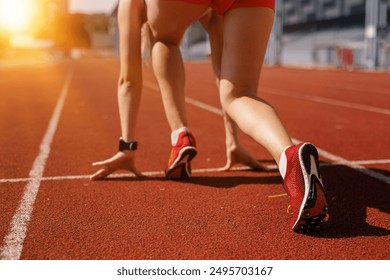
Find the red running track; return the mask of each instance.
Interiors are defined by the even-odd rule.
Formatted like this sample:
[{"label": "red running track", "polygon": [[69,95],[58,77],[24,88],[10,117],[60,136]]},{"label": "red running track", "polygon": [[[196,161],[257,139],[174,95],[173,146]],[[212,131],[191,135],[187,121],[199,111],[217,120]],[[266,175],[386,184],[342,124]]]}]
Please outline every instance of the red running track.
[{"label": "red running track", "polygon": [[[319,148],[325,185],[330,199],[330,222],[320,231],[309,236],[296,234],[289,230],[288,199],[282,187],[282,181],[277,171],[261,172],[240,169],[228,172],[219,172],[215,169],[225,165],[224,132],[219,103],[209,62],[186,62],[189,124],[198,141],[199,153],[193,163],[194,175],[188,182],[166,181],[162,173],[169,155],[169,131],[156,84],[150,69],[145,68],[145,82],[137,134],[139,145],[136,161],[138,168],[150,176],[146,179],[137,179],[124,174],[103,181],[89,182],[88,176],[95,171],[90,163],[110,157],[115,152],[120,131],[116,100],[116,82],[118,74],[118,62],[115,58],[86,58],[75,61],[49,62],[0,68],[0,198],[1,259],[277,259],[365,259],[390,259],[390,109],[390,74],[307,69],[267,68],[263,70],[259,94],[275,106],[291,135],[298,141],[311,141]],[[245,135],[241,135],[242,144],[265,165],[275,165],[268,153]]]}]

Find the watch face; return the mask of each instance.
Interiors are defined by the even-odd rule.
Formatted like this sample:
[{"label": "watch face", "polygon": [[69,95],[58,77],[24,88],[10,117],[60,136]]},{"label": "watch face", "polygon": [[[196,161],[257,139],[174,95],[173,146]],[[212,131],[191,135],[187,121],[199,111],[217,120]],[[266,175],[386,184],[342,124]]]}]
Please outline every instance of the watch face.
[{"label": "watch face", "polygon": [[138,142],[131,142],[130,147],[131,150],[137,150],[138,144]]},{"label": "watch face", "polygon": [[137,150],[137,146],[138,146],[136,141],[128,142],[126,142],[122,139],[120,139],[119,148],[120,151],[129,150],[133,151]]}]

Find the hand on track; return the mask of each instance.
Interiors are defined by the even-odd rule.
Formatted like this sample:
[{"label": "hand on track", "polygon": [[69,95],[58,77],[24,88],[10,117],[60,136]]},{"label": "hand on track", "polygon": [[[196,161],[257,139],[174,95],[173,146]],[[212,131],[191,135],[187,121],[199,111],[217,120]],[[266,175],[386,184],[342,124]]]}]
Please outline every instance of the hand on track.
[{"label": "hand on track", "polygon": [[265,167],[260,164],[258,160],[257,160],[246,150],[240,145],[239,145],[234,148],[230,149],[227,149],[226,153],[227,157],[227,162],[225,166],[219,169],[221,170],[218,171],[225,171],[229,170],[236,164],[242,164],[252,168],[252,169],[257,170],[265,171],[266,169]]},{"label": "hand on track", "polygon": [[97,172],[90,176],[90,180],[97,180],[102,179],[106,177],[112,173],[118,170],[126,170],[132,172],[137,177],[145,177],[141,172],[136,169],[134,161],[134,152],[119,152],[112,157],[106,160],[93,163],[92,165],[101,168]]}]

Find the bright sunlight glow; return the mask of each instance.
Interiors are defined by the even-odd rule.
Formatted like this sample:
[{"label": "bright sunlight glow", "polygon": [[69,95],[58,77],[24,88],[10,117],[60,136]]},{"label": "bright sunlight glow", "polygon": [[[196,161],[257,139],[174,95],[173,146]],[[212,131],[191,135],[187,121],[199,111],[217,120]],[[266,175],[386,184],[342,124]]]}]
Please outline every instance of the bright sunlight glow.
[{"label": "bright sunlight glow", "polygon": [[31,11],[32,5],[32,0],[0,0],[0,27],[1,27],[10,32],[19,32],[23,31],[28,28],[31,20],[32,15]]}]

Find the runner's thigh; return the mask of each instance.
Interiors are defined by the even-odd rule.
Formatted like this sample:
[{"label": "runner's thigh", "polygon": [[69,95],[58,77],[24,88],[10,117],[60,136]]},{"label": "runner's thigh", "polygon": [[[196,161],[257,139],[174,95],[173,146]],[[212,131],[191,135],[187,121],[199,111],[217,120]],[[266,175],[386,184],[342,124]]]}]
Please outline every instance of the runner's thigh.
[{"label": "runner's thigh", "polygon": [[208,5],[200,4],[195,4],[177,0],[147,0],[147,15],[149,24],[156,40],[174,44],[179,44],[184,32],[191,23],[199,18],[207,9]]},{"label": "runner's thigh", "polygon": [[250,8],[241,8],[233,9],[227,12],[224,17],[224,42],[221,79],[227,81],[236,88],[248,89],[256,92],[258,82],[269,37],[273,22],[274,13],[272,9],[261,7],[252,7]]}]

